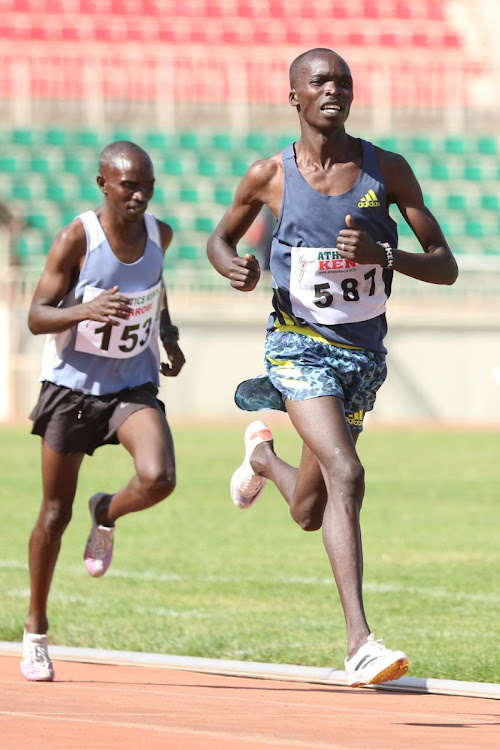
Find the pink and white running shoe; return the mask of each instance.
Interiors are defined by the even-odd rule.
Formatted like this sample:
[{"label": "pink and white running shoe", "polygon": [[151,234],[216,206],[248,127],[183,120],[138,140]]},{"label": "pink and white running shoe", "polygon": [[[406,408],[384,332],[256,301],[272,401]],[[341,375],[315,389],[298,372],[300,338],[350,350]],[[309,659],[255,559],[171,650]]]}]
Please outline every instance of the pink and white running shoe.
[{"label": "pink and white running shoe", "polygon": [[267,478],[257,475],[251,467],[250,460],[253,452],[258,445],[264,442],[269,442],[273,440],[272,433],[264,422],[257,420],[248,425],[246,429],[244,438],[245,450],[245,455],[244,460],[240,467],[233,473],[230,484],[231,497],[234,504],[238,507],[243,509],[251,506],[258,498],[262,493],[267,483]]},{"label": "pink and white running shoe", "polygon": [[89,501],[89,509],[92,520],[92,526],[90,534],[88,538],[84,554],[85,565],[88,572],[92,577],[99,577],[105,574],[111,562],[113,551],[113,547],[114,527],[108,527],[97,524],[95,517],[95,513],[97,505],[106,494],[101,492],[92,496]]},{"label": "pink and white running shoe", "polygon": [[33,681],[53,681],[54,677],[54,671],[53,666],[48,654],[48,637],[44,634],[34,634],[24,631],[23,638],[23,659],[20,664],[21,671],[26,680]]}]

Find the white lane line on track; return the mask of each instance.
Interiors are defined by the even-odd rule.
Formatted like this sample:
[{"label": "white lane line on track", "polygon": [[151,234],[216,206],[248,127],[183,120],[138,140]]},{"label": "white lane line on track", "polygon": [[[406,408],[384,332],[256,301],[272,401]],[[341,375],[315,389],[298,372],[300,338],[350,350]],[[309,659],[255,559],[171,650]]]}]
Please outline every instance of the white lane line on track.
[{"label": "white lane line on track", "polygon": [[[263,579],[255,577],[206,575],[192,576],[169,573],[157,573],[153,571],[127,571],[111,568],[107,573],[107,577],[127,580],[150,581],[162,583],[189,582],[210,584],[215,583],[229,584],[240,583],[275,585],[279,586],[288,585],[295,586],[299,585],[334,586],[333,578],[291,576],[287,577],[277,577]],[[459,601],[500,602],[500,595],[493,593],[473,593],[440,588],[411,586],[395,583],[380,583],[367,581],[363,585],[364,591],[377,594],[405,592],[426,597],[452,599]],[[0,560],[0,568],[28,570],[27,563],[14,560]],[[81,571],[81,566],[60,566],[59,570],[63,572],[76,573]]]}]

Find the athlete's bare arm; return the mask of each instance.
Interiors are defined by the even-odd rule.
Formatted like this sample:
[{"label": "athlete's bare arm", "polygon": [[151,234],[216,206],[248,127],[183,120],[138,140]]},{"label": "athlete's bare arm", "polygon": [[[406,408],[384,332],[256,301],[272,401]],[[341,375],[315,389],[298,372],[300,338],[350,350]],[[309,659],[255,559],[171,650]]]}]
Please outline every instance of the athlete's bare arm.
[{"label": "athlete's bare arm", "polygon": [[107,323],[117,323],[109,317],[127,318],[130,308],[127,299],[118,293],[119,289],[117,286],[107,290],[90,302],[67,307],[58,307],[60,302],[76,283],[86,251],[86,234],[81,222],[78,218],[62,230],[55,239],[48,253],[44,268],[34,293],[28,316],[28,327],[33,334],[55,333],[63,331],[86,319]]},{"label": "athlete's bare arm", "polygon": [[[171,377],[177,376],[185,363],[185,357],[179,346],[178,341],[177,333],[175,329],[172,325],[168,304],[168,298],[165,284],[163,284],[162,296],[162,309],[160,315],[160,337],[164,348],[167,355],[168,361],[160,363],[160,371],[164,376]],[[171,226],[163,222],[158,221],[163,252],[165,253],[172,241],[173,233]]]},{"label": "athlete's bare arm", "polygon": [[244,258],[237,254],[237,244],[250,227],[265,203],[277,217],[280,213],[283,185],[283,173],[281,153],[267,159],[255,162],[249,169],[238,185],[233,201],[209,239],[207,245],[207,254],[210,261],[219,273],[230,280],[231,286],[242,291],[252,291],[260,279],[260,267],[256,258],[248,253]]},{"label": "athlete's bare arm", "polygon": [[[421,187],[412,169],[403,157],[377,148],[377,159],[387,190],[389,203],[397,205],[402,215],[413,231],[424,251],[423,255],[394,248],[394,270],[419,280],[437,284],[453,284],[458,276],[457,264],[437,220],[425,205]],[[340,231],[337,242],[339,254],[358,263],[379,263],[385,266],[384,250],[364,232],[358,229],[348,220],[349,228]]]}]

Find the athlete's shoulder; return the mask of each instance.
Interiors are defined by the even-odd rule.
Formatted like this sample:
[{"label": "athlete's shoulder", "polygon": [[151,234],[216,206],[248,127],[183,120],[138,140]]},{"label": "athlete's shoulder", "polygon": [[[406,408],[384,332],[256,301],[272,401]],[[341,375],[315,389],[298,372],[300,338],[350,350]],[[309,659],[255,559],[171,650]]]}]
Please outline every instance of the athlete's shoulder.
[{"label": "athlete's shoulder", "polygon": [[171,225],[155,217],[157,223],[160,236],[162,250],[165,251],[171,243],[173,236],[173,229]]},{"label": "athlete's shoulder", "polygon": [[279,153],[269,157],[255,161],[249,168],[247,172],[248,178],[256,184],[264,185],[268,183],[276,177],[281,175],[283,169],[281,153]]}]

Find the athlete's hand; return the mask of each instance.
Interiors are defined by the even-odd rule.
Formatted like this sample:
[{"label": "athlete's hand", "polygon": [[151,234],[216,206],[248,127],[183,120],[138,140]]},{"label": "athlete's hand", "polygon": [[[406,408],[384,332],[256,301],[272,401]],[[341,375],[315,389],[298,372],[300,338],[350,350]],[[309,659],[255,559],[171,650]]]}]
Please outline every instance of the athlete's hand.
[{"label": "athlete's hand", "polygon": [[161,362],[160,369],[161,374],[168,377],[173,377],[177,376],[185,363],[185,358],[174,335],[170,337],[163,337],[162,342],[168,359],[168,363]]},{"label": "athlete's hand", "polygon": [[120,322],[115,318],[128,319],[132,310],[128,297],[118,294],[119,286],[115,286],[108,290],[105,290],[91,301],[82,304],[85,309],[85,319],[117,325]]},{"label": "athlete's hand", "polygon": [[384,249],[363,230],[359,229],[355,224],[350,215],[346,215],[345,221],[348,228],[340,230],[337,240],[337,251],[341,257],[355,262],[358,264],[376,264],[386,266],[386,255]]},{"label": "athlete's hand", "polygon": [[243,257],[239,256],[235,256],[231,263],[229,271],[229,279],[232,287],[244,292],[251,291],[256,287],[261,275],[260,265],[256,257],[251,254],[247,254]]}]

